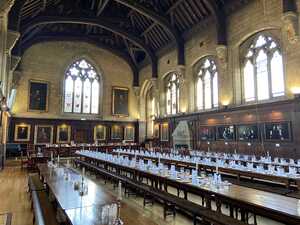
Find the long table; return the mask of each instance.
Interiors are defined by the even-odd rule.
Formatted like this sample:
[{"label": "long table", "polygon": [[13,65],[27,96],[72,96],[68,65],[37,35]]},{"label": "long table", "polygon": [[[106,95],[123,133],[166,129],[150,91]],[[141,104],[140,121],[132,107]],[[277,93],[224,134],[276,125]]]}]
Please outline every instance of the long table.
[{"label": "long table", "polygon": [[[300,175],[298,178],[296,177],[279,176],[279,175],[263,173],[259,173],[254,171],[246,170],[241,170],[233,168],[227,167],[218,167],[218,171],[225,174],[229,175],[233,175],[237,177],[238,182],[239,182],[241,177],[246,177],[252,179],[257,179],[266,181],[271,182],[275,182],[283,184],[288,188],[292,186],[296,186],[299,191],[300,189]],[[194,168],[196,167],[196,163],[191,162],[181,161],[173,159],[162,158],[158,159],[158,157],[138,155],[132,153],[124,152],[114,152],[111,154],[117,154],[126,155],[129,157],[137,157],[138,159],[151,160],[157,162],[160,160],[160,162],[167,164],[172,164],[183,167],[190,168]],[[198,168],[201,170],[208,171],[212,172],[217,170],[215,165],[210,165],[198,163]]]},{"label": "long table", "polygon": [[102,165],[106,169],[112,168],[118,173],[122,173],[122,171],[132,174],[132,179],[139,181],[144,178],[150,179],[153,187],[164,190],[168,193],[168,186],[174,187],[184,192],[184,198],[188,199],[188,193],[199,195],[206,201],[206,207],[211,207],[211,201],[215,201],[217,206],[217,211],[221,211],[221,205],[228,205],[230,209],[230,216],[234,216],[234,210],[238,208],[241,212],[241,216],[244,217],[246,212],[248,212],[275,220],[286,224],[295,225],[300,225],[300,217],[299,200],[294,198],[284,196],[254,189],[235,185],[231,185],[225,189],[212,188],[208,186],[199,186],[191,184],[191,182],[184,182],[172,179],[168,177],[153,173],[150,171],[144,171],[132,167],[116,164],[116,163],[80,154],[77,154],[80,158],[98,165],[98,166]]},{"label": "long table", "polygon": [[[50,167],[46,164],[39,164],[38,167],[40,175],[46,184],[49,190],[53,195],[60,208],[65,214],[69,223],[73,225],[103,225],[102,220],[100,217],[101,213],[98,212],[104,206],[118,203],[116,197],[105,191],[102,187],[86,177],[84,177],[84,181],[88,187],[88,193],[82,196],[79,195],[78,191],[74,190],[73,181],[81,181],[81,175],[75,171],[71,169],[63,167],[58,167],[56,168]],[[69,173],[69,179],[67,180],[64,178],[64,172]]]}]

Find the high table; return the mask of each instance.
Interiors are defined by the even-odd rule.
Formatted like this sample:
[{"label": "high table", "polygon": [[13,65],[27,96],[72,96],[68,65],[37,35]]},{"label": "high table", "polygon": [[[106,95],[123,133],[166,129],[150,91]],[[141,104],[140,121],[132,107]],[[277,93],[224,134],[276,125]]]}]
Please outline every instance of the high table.
[{"label": "high table", "polygon": [[228,205],[230,208],[230,215],[233,216],[233,209],[240,209],[241,212],[251,212],[257,215],[260,215],[287,224],[300,225],[300,204],[298,199],[293,198],[254,189],[232,184],[228,188],[224,189],[213,188],[203,185],[199,186],[191,184],[191,182],[183,182],[179,180],[172,179],[168,177],[153,173],[150,171],[146,171],[136,168],[119,164],[101,159],[87,156],[80,153],[76,154],[82,158],[95,164],[101,165],[108,169],[113,168],[119,173],[122,171],[132,174],[133,179],[134,179],[138,182],[143,178],[151,179],[151,183],[155,188],[164,189],[166,192],[169,185],[183,191],[186,199],[187,199],[187,193],[192,193],[200,196],[205,199],[206,205],[207,207],[211,207],[211,201],[215,201],[217,206],[217,210],[221,212],[221,205]]},{"label": "high table", "polygon": [[[75,171],[71,169],[64,167],[50,167],[46,164],[39,164],[38,167],[40,175],[46,184],[51,194],[52,193],[56,200],[60,208],[65,214],[69,223],[73,225],[103,225],[101,214],[101,209],[105,206],[115,204],[117,204],[117,198],[105,191],[102,187],[86,177],[84,177],[84,182],[88,187],[88,191],[86,195],[80,196],[78,191],[74,190],[73,181],[81,181],[81,175]],[[68,180],[65,179],[65,173],[68,173]]]}]

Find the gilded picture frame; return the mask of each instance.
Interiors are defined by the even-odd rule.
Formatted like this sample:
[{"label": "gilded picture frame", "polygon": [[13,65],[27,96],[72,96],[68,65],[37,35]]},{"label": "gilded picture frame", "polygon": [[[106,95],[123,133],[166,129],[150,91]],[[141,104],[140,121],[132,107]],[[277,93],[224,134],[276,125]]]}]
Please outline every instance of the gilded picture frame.
[{"label": "gilded picture frame", "polygon": [[135,130],[133,126],[127,126],[126,128],[125,126],[124,133],[124,140],[127,141],[134,141],[135,135]]},{"label": "gilded picture frame", "polygon": [[123,130],[121,126],[117,125],[113,125],[111,128],[111,139],[114,140],[122,140],[123,138]]},{"label": "gilded picture frame", "polygon": [[41,144],[39,145],[52,144],[53,142],[53,126],[51,125],[35,125],[34,140],[34,144]]},{"label": "gilded picture frame", "polygon": [[124,117],[128,117],[129,115],[129,89],[124,87],[119,87],[113,86],[112,89],[112,115],[115,116]]},{"label": "gilded picture frame", "polygon": [[24,142],[30,141],[31,127],[31,125],[27,124],[16,124],[15,126],[14,137],[14,141],[21,142],[23,141]]},{"label": "gilded picture frame", "polygon": [[57,137],[56,142],[59,143],[70,143],[71,135],[71,126],[67,125],[60,125],[58,126],[57,127]]},{"label": "gilded picture frame", "polygon": [[102,141],[106,140],[106,126],[102,125],[98,125],[94,127],[94,141]]},{"label": "gilded picture frame", "polygon": [[49,94],[49,87],[50,83],[47,81],[39,80],[29,80],[28,87],[28,102],[27,107],[28,105],[28,111],[39,112],[48,112]]}]

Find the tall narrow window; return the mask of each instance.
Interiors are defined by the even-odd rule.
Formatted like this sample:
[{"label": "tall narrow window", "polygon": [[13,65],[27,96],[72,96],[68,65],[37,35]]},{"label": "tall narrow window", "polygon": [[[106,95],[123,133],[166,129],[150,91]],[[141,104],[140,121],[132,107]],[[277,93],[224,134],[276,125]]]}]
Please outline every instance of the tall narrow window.
[{"label": "tall narrow window", "polygon": [[278,45],[272,37],[265,35],[261,34],[254,38],[250,44],[250,46],[247,50],[243,60],[244,64],[243,70],[244,94],[244,98],[245,102],[258,101],[265,100],[284,95],[285,93],[284,78],[282,57],[280,49]]},{"label": "tall narrow window", "polygon": [[100,78],[93,66],[84,59],[82,59],[77,61],[70,65],[66,72],[65,76],[64,101],[64,112],[73,113],[99,114],[99,110]]},{"label": "tall narrow window", "polygon": [[179,80],[177,74],[173,73],[172,73],[168,76],[167,76],[166,95],[166,102],[167,114],[175,114],[179,112]]},{"label": "tall narrow window", "polygon": [[197,108],[198,110],[209,109],[213,108],[218,107],[218,75],[216,65],[213,59],[207,57],[203,59],[202,59],[197,67],[196,86],[195,84],[196,90],[196,102]]}]

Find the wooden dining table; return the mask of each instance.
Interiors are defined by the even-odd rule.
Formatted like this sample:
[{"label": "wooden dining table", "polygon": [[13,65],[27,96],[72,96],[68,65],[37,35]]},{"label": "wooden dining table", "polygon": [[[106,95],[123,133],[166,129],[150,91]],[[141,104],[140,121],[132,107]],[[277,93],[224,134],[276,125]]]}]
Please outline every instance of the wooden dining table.
[{"label": "wooden dining table", "polygon": [[[276,174],[260,173],[255,171],[236,169],[238,168],[222,167],[221,166],[218,168],[218,172],[228,175],[235,176],[239,182],[241,177],[249,178],[252,179],[256,179],[270,183],[276,182],[276,183],[285,185],[288,189],[292,186],[300,190],[300,175],[297,177],[281,176]],[[160,158],[160,162],[167,164],[173,164],[177,166],[189,168],[196,168],[196,163],[192,162],[181,161],[169,158],[170,159],[164,158]],[[124,152],[112,152],[112,154],[116,154],[125,155],[132,158],[135,157],[138,159],[150,160],[158,163],[158,157],[143,155],[136,155],[132,153]],[[209,165],[202,163],[198,163],[198,168],[205,171],[212,172],[216,171],[216,165]]]},{"label": "wooden dining table", "polygon": [[[103,225],[101,217],[101,211],[102,207],[108,205],[117,204],[117,198],[111,194],[106,191],[102,186],[96,183],[92,180],[84,176],[84,182],[88,187],[88,192],[82,196],[80,195],[78,190],[74,190],[74,182],[80,181],[81,183],[82,175],[72,169],[62,166],[54,167],[50,167],[46,164],[39,164],[38,167],[39,173],[42,178],[46,184],[47,188],[54,197],[60,209],[63,211],[67,218],[69,224],[75,225],[79,225],[83,224],[88,225]],[[68,174],[68,179],[66,179],[66,174]]]},{"label": "wooden dining table", "polygon": [[144,178],[150,179],[152,187],[168,191],[166,187],[170,186],[174,187],[184,192],[184,198],[187,199],[188,193],[196,194],[204,198],[206,202],[206,206],[210,207],[210,201],[215,201],[221,213],[221,205],[226,205],[230,206],[230,215],[233,216],[231,208],[235,209],[237,208],[241,210],[241,212],[249,212],[281,222],[289,224],[298,225],[300,224],[300,200],[264,191],[232,184],[226,188],[217,188],[206,185],[194,185],[190,182],[186,182],[157,174],[155,174],[150,171],[145,171],[140,169],[111,162],[104,160],[83,155],[79,153],[78,156],[86,160],[102,164],[106,168],[114,168],[119,173],[123,171],[132,174],[133,179],[138,181]]}]

